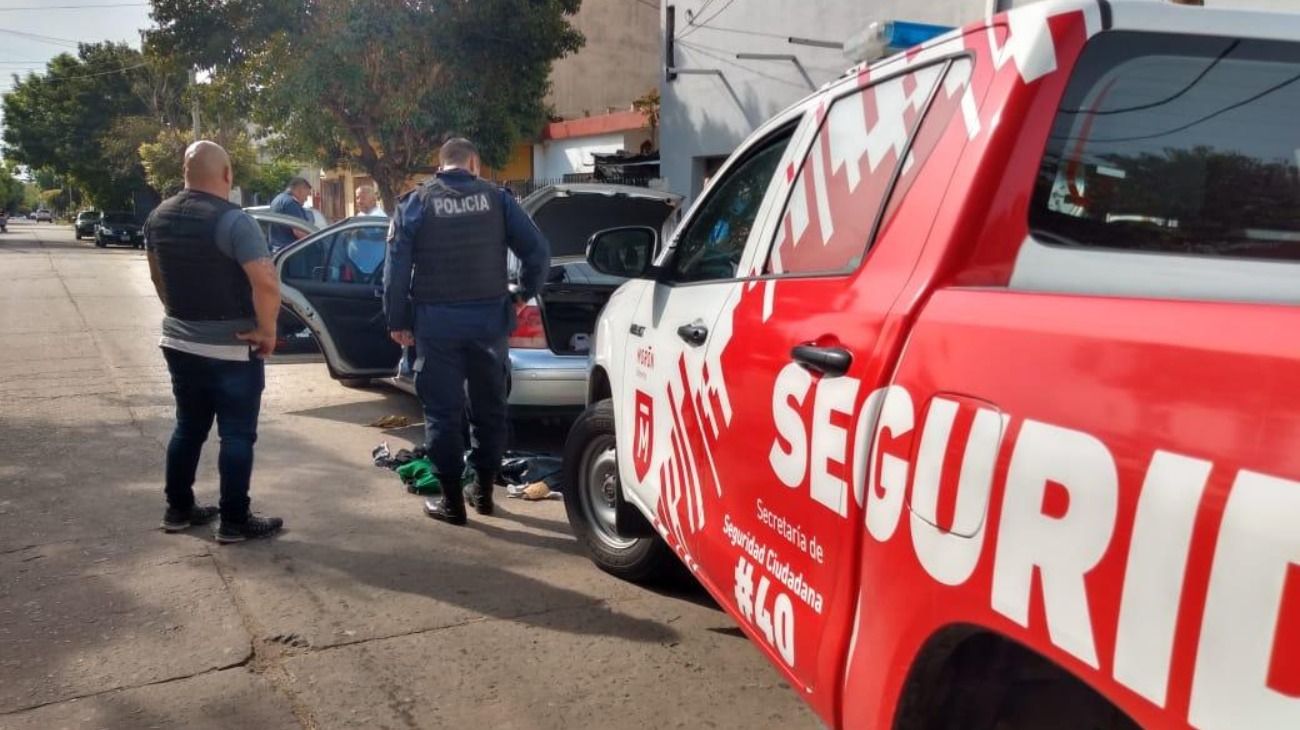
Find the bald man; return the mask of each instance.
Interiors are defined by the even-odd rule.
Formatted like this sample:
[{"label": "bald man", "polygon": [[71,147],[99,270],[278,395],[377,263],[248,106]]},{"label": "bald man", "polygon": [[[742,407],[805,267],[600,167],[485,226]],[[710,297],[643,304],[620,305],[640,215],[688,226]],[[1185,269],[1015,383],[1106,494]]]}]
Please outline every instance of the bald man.
[{"label": "bald man", "polygon": [[[217,542],[232,543],[273,535],[282,527],[282,519],[252,516],[249,493],[261,397],[264,386],[264,358],[274,352],[280,297],[277,273],[259,225],[229,200],[232,181],[231,163],[225,150],[211,141],[197,141],[185,150],[183,190],[156,208],[143,226],[151,277],[165,311],[160,346],[170,372],[176,408],[176,424],[167,449],[165,480],[166,509],[161,528],[171,534],[218,519]],[[221,443],[219,456],[220,508],[197,504],[193,488],[202,449],[215,418]]]}]

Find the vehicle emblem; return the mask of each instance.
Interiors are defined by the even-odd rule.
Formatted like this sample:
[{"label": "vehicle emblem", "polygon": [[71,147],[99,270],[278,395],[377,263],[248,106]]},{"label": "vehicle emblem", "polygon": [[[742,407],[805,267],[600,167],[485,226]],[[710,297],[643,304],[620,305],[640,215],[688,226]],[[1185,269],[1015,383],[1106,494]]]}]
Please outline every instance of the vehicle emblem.
[{"label": "vehicle emblem", "polygon": [[653,399],[647,394],[639,390],[635,394],[634,441],[633,445],[634,467],[638,481],[644,481],[650,470],[653,454],[653,439],[654,435],[653,420]]}]

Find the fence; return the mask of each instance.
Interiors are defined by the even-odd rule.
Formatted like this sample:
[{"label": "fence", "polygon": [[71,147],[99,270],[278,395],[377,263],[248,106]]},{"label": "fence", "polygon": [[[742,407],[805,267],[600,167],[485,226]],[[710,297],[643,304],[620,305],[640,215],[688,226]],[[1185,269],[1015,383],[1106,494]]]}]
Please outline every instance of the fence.
[{"label": "fence", "polygon": [[627,185],[639,187],[650,187],[654,178],[650,177],[618,175],[605,175],[598,179],[594,173],[567,174],[560,178],[498,181],[501,185],[509,190],[521,199],[544,187],[557,184],[586,183],[594,182]]}]

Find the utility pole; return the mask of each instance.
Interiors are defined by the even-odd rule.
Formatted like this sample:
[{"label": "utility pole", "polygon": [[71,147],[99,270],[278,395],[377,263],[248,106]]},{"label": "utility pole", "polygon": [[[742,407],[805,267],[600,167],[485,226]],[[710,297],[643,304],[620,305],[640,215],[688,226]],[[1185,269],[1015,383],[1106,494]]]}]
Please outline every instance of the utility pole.
[{"label": "utility pole", "polygon": [[197,141],[200,137],[200,109],[199,100],[196,89],[197,87],[197,70],[191,69],[189,73],[190,88],[192,99],[191,103],[192,123],[192,130],[193,140]]}]

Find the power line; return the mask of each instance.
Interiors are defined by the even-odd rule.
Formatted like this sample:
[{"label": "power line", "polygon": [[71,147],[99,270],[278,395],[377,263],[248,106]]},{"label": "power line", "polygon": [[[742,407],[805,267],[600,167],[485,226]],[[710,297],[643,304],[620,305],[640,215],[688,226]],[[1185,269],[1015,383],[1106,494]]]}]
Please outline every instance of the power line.
[{"label": "power line", "polygon": [[85,74],[69,76],[44,76],[36,77],[45,82],[57,82],[105,76],[121,73],[147,66],[148,62],[139,63],[114,69],[107,71]]},{"label": "power line", "polygon": [[711,31],[774,39],[778,39],[783,41],[789,38],[789,34],[773,33],[710,25],[708,28]]},{"label": "power line", "polygon": [[1161,100],[1133,106],[1106,110],[1090,110],[1079,108],[1073,109],[1061,108],[1060,112],[1064,114],[1085,114],[1095,116],[1103,116],[1149,110],[1172,102],[1189,92],[1198,84],[1242,42],[1238,40],[1234,40],[1205,68],[1189,83],[1175,93]]},{"label": "power line", "polygon": [[688,41],[681,41],[680,45],[686,49],[715,60],[742,69],[751,74],[768,80],[802,89],[806,89],[805,85],[794,82],[789,79],[767,73],[737,62],[739,60],[733,55],[729,56],[720,54],[726,54],[731,52],[709,46],[704,46]]},{"label": "power line", "polygon": [[44,10],[90,9],[102,8],[136,7],[150,5],[146,2],[128,2],[126,3],[96,4],[88,5],[81,4],[69,5],[31,6],[7,7],[0,7],[0,12]]},{"label": "power line", "polygon": [[[1256,101],[1300,81],[1300,75],[1296,75],[1257,94],[1232,104],[1180,126],[1162,132],[1128,137],[1093,139],[1084,138],[1086,142],[1099,143],[1114,143],[1140,141],[1158,138],[1181,132]],[[1051,139],[1061,139],[1070,140],[1075,139],[1068,136],[1052,135]]]},{"label": "power line", "polygon": [[690,14],[690,19],[688,19],[688,23],[694,26],[694,19],[703,13],[715,0],[704,0],[703,2],[697,10]]},{"label": "power line", "polygon": [[679,40],[688,36],[692,33],[706,26],[708,22],[717,18],[733,4],[736,0],[728,0],[723,4],[712,14],[708,18],[695,22],[694,20],[690,23],[691,27],[676,36]]},{"label": "power line", "polygon": [[61,45],[73,47],[78,47],[82,42],[71,39],[60,38],[31,33],[4,28],[0,28],[0,33],[3,33],[26,38],[55,45]]}]

